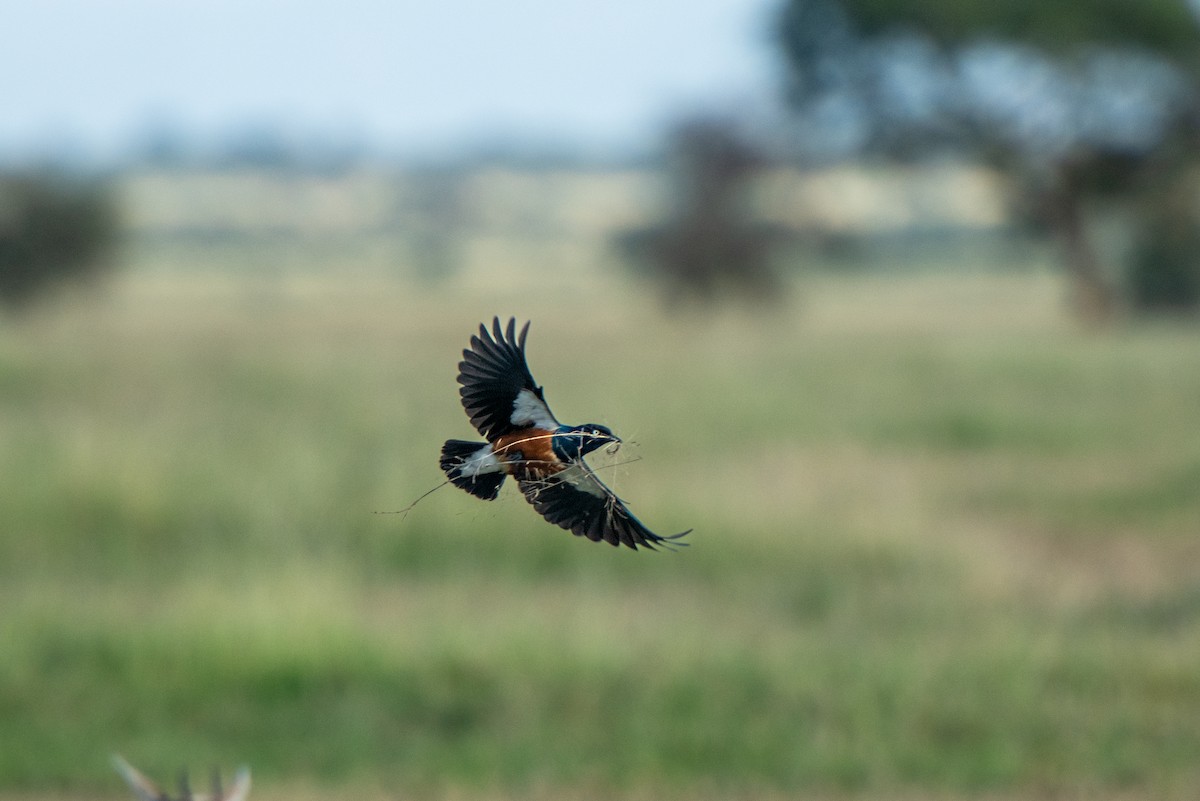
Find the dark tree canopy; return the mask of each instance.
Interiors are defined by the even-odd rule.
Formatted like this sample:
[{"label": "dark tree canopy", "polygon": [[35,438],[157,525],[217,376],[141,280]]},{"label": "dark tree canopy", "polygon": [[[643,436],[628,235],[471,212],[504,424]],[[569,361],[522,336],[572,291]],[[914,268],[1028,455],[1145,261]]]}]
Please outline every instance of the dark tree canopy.
[{"label": "dark tree canopy", "polygon": [[[1200,24],[1183,0],[792,0],[785,5],[777,31],[789,68],[788,96],[796,109],[801,147],[819,158],[853,158],[864,154],[909,160],[950,151],[982,159],[1013,177],[1018,218],[1036,218],[1060,246],[1081,312],[1097,320],[1107,317],[1117,302],[1088,233],[1089,206],[1098,199],[1124,199],[1139,237],[1153,236],[1167,213],[1173,227],[1191,211],[1164,207],[1190,197],[1177,186],[1200,156]],[[1127,269],[1153,269],[1163,249],[1143,247]],[[1176,273],[1192,262],[1200,272],[1200,253],[1177,251],[1170,255]],[[1177,237],[1173,240],[1180,250],[1195,240]]]},{"label": "dark tree canopy", "polygon": [[683,301],[712,302],[730,295],[762,303],[778,298],[781,287],[770,258],[784,237],[776,228],[756,221],[749,207],[749,192],[758,171],[765,165],[764,156],[741,136],[731,122],[722,119],[696,118],[681,123],[668,135],[668,169],[673,207],[660,225],[621,232],[615,242],[624,255],[658,281],[666,303],[673,308]]},{"label": "dark tree canopy", "polygon": [[1001,3],[943,0],[793,0],[784,7],[778,35],[789,65],[789,95],[812,129],[833,130],[842,151],[924,151],[947,145],[970,150],[1055,157],[1080,148],[1113,152],[1144,152],[1155,149],[1180,125],[1195,127],[1200,66],[1200,28],[1182,0],[1060,0]]},{"label": "dark tree canopy", "polygon": [[69,280],[88,278],[106,266],[117,238],[118,222],[115,202],[108,188],[100,184],[45,174],[0,175],[0,303],[12,308],[22,308],[55,286]]},{"label": "dark tree canopy", "polygon": [[940,43],[954,45],[976,38],[989,38],[1023,42],[1053,52],[1069,51],[1080,45],[1103,45],[1141,48],[1183,61],[1200,60],[1200,41],[1195,21],[1184,0],[967,0],[907,0],[901,4],[894,0],[846,0],[845,5],[864,34],[876,35],[900,26],[918,29]]}]

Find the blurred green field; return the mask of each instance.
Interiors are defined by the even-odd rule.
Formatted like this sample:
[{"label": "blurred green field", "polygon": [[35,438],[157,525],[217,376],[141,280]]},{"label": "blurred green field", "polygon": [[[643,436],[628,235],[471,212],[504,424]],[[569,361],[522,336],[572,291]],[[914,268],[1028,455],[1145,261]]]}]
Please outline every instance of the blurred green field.
[{"label": "blurred green field", "polygon": [[[425,285],[379,274],[311,274],[246,285],[231,274],[134,272],[93,303],[76,302],[0,330],[0,797],[124,798],[107,758],[115,750],[154,776],[250,764],[256,798],[885,798],[1197,798],[1200,781],[1200,335],[1172,324],[1084,334],[1064,316],[1058,278],[1038,270],[808,277],[792,303],[771,311],[732,309],[665,318],[645,291],[614,273],[559,277],[534,295],[527,280]],[[458,355],[477,322],[507,313],[532,319],[529,358],[561,419],[604,422],[630,441],[602,472],[656,531],[696,529],[681,553],[636,553],[581,541],[539,520],[512,489],[491,505],[445,487],[403,517],[391,514],[440,481],[435,459],[441,439],[471,434],[453,383]]]}]

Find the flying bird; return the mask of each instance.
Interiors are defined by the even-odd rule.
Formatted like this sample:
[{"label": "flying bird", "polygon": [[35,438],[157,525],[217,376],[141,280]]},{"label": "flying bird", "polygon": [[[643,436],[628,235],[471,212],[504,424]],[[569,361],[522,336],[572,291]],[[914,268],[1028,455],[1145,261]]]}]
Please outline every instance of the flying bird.
[{"label": "flying bird", "polygon": [[608,427],[598,424],[564,425],[556,419],[545,401],[543,388],[535,383],[524,356],[528,321],[517,335],[514,317],[503,331],[498,317],[494,319],[491,333],[481,323],[478,336],[472,336],[459,367],[460,397],[470,421],[487,442],[447,440],[441,450],[440,466],[452,484],[483,500],[495,500],[506,477],[512,476],[526,499],[547,521],[588,539],[636,549],[685,544],[674,542],[692,530],[669,536],[655,535],[630,512],[623,501],[598,478],[582,457],[604,446],[618,446],[622,441]]}]

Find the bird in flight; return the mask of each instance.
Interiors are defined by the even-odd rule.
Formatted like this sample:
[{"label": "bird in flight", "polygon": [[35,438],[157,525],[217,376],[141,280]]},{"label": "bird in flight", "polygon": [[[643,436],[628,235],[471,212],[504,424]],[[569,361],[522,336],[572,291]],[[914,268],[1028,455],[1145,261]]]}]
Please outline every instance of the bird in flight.
[{"label": "bird in flight", "polygon": [[441,450],[440,466],[452,484],[483,500],[495,500],[506,477],[513,476],[525,498],[547,521],[593,541],[651,549],[682,544],[674,542],[691,531],[663,537],[650,531],[628,510],[624,502],[598,478],[582,457],[606,445],[619,445],[622,440],[603,424],[564,425],[555,418],[544,399],[543,388],[536,384],[525,359],[525,341],[529,326],[528,321],[517,335],[514,317],[503,331],[498,317],[494,319],[491,333],[481,324],[478,336],[472,336],[459,367],[460,396],[468,418],[486,442],[447,440]]}]

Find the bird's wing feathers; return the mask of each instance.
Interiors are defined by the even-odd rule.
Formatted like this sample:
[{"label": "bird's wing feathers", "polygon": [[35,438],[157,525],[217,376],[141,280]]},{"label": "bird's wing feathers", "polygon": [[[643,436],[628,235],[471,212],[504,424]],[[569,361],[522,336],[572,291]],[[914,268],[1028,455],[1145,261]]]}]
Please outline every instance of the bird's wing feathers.
[{"label": "bird's wing feathers", "polygon": [[[514,318],[502,329],[499,318],[494,318],[491,332],[482,324],[478,336],[473,336],[459,366],[458,380],[463,407],[475,428],[489,441],[533,427],[553,431],[560,425],[546,404],[542,388],[535,383],[525,359],[525,341],[529,326],[527,322],[518,334]],[[579,536],[616,545],[651,548],[678,545],[674,541],[691,531],[665,537],[650,532],[580,458],[564,469],[545,478],[518,478],[518,483],[527,500],[546,520]]]},{"label": "bird's wing feathers", "polygon": [[545,403],[542,388],[535,383],[527,364],[524,351],[529,322],[516,334],[516,318],[510,319],[506,330],[502,330],[499,318],[494,318],[492,333],[481,324],[479,336],[472,336],[469,349],[463,351],[463,359],[459,365],[460,394],[465,411],[476,429],[489,441],[501,435],[533,426],[550,430],[557,428],[559,424]]},{"label": "bird's wing feathers", "polygon": [[682,544],[673,542],[691,531],[665,537],[652,533],[628,510],[622,500],[595,475],[595,473],[580,459],[567,468],[544,479],[521,479],[518,483],[527,500],[547,521],[593,541],[605,541],[615,546],[623,544],[634,549],[640,546],[653,549],[657,546],[672,546]]}]

